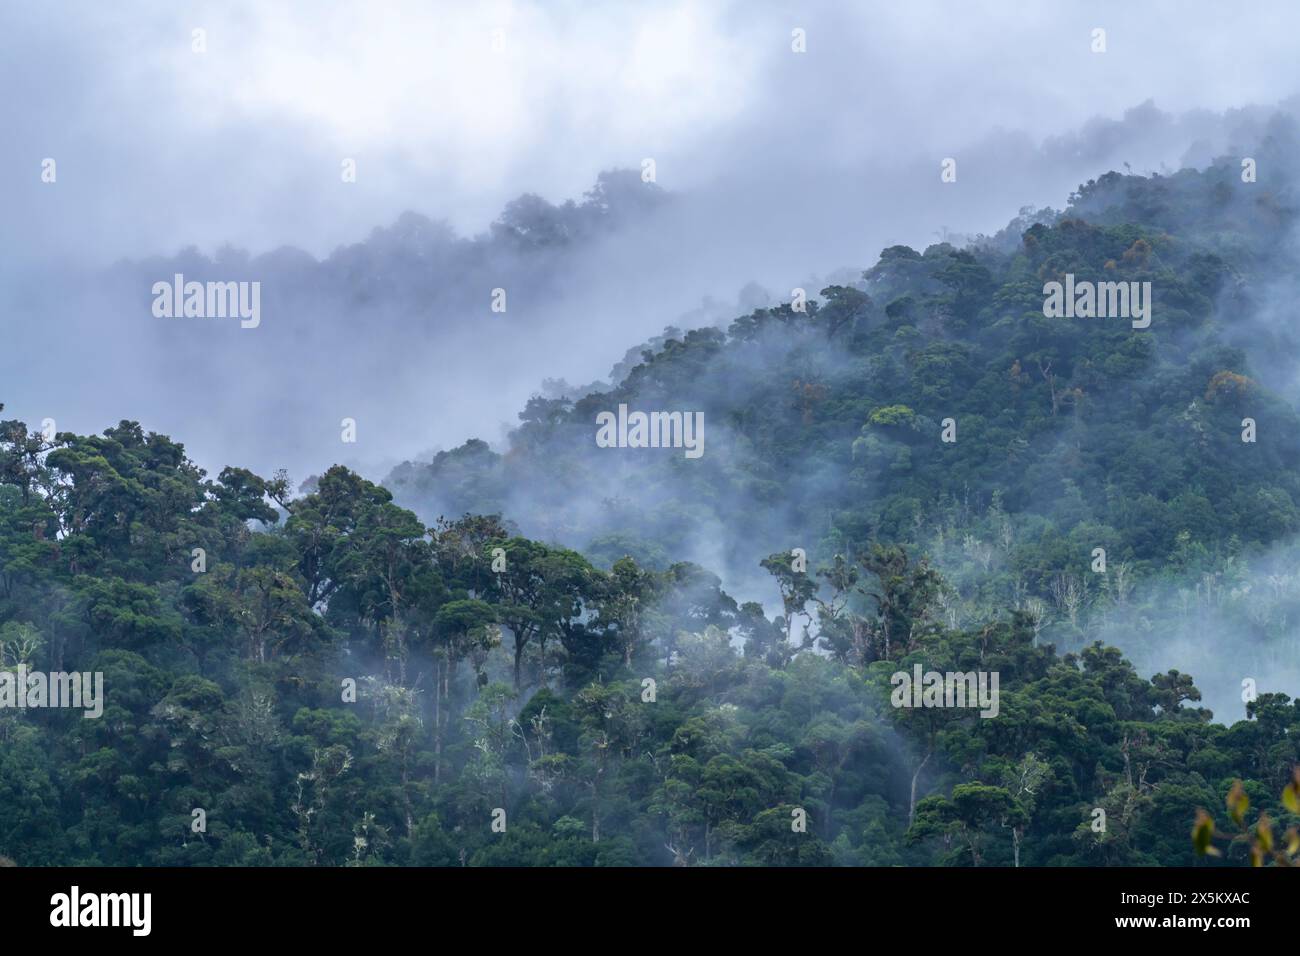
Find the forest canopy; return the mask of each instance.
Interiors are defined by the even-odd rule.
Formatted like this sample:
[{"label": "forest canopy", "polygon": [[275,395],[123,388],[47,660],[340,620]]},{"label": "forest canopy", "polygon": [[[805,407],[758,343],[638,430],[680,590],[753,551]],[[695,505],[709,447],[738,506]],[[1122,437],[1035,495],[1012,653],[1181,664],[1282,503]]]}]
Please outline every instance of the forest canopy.
[{"label": "forest canopy", "polygon": [[[1141,671],[1117,646],[1232,609],[1268,548],[1289,547],[1300,526],[1300,422],[1270,369],[1290,345],[1264,335],[1259,289],[1295,216],[1286,194],[1239,198],[1227,164],[1165,177],[1106,176],[1081,188],[1067,211],[970,245],[887,249],[858,285],[828,287],[801,312],[788,303],[652,342],[606,390],[532,400],[503,454],[477,440],[374,482],[340,465],[302,483],[230,466],[210,477],[176,440],[126,420],[98,435],[45,434],[20,421],[0,421],[0,668],[103,673],[103,717],[56,709],[0,709],[0,856],[20,865],[1192,865],[1217,838],[1220,865],[1253,860],[1241,800],[1283,829],[1293,826],[1300,703],[1277,691],[1252,694],[1236,723],[1217,723],[1191,673]],[[632,458],[594,444],[596,414],[619,406],[700,409],[710,430],[706,455]],[[1042,283],[1063,273],[1152,283],[1152,326],[1045,318]],[[892,675],[912,670],[998,674],[996,718],[966,708],[893,706]],[[1289,580],[1251,622],[1253,647],[1286,657]],[[510,242],[559,242],[541,210],[520,206]],[[772,606],[729,594],[730,581],[764,581]],[[700,537],[718,533],[720,567],[700,559]],[[1223,812],[1231,828],[1205,836],[1203,810]],[[1245,415],[1268,437],[1247,446],[1239,436]],[[940,441],[942,420],[956,421],[957,441]]]}]

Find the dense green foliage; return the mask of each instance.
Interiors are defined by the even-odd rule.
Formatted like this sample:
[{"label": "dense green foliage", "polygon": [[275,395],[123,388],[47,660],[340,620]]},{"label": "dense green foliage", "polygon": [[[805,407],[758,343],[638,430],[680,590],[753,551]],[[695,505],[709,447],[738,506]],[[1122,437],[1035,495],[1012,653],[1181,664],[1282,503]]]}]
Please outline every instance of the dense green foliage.
[{"label": "dense green foliage", "polygon": [[[1248,347],[1228,345],[1228,317],[1257,313],[1246,292],[1291,214],[1281,198],[1212,203],[1233,175],[1227,166],[1164,180],[1109,176],[1081,190],[1071,213],[968,248],[887,249],[861,288],[831,287],[804,314],[784,305],[661,342],[609,392],[530,403],[504,457],[477,442],[398,472],[390,482],[419,512],[399,506],[390,491],[338,466],[299,489],[232,467],[209,479],[174,441],[126,421],[98,436],[32,434],[23,422],[0,422],[0,668],[103,671],[107,704],[100,720],[69,710],[0,710],[0,854],[20,864],[475,865],[940,865],[1194,864],[1190,833],[1199,808],[1218,808],[1238,778],[1253,805],[1286,826],[1297,819],[1278,800],[1300,758],[1300,703],[1266,692],[1235,725],[1214,724],[1191,677],[1175,670],[1144,679],[1116,648],[1089,641],[1088,626],[1131,600],[1121,575],[1213,574],[1300,530],[1300,419],[1250,373]],[[594,414],[618,405],[703,410],[710,425],[705,457],[620,455],[592,446]],[[1044,319],[1042,282],[1063,274],[1153,282],[1156,321],[1141,333],[1121,321]],[[891,674],[922,669],[999,673],[1000,712],[890,706]],[[712,571],[683,559],[716,529],[727,564],[770,573],[781,613],[733,599]],[[1241,239],[1223,248],[1203,226],[1213,215],[1241,223]],[[1256,419],[1268,440],[1240,442],[1244,415]],[[1109,551],[1110,570],[1094,577],[1088,563],[1095,546]],[[1229,843],[1220,862],[1246,862],[1249,845]],[[957,420],[958,442],[939,441],[941,419]],[[526,538],[503,515],[548,529]],[[807,570],[789,561],[794,547],[808,550]]]},{"label": "dense green foliage", "polygon": [[[685,554],[742,581],[767,553],[802,546],[819,565],[880,540],[929,556],[948,584],[939,598],[950,625],[972,625],[1015,608],[1031,614],[1042,637],[1070,650],[1136,633],[1152,642],[1163,639],[1153,621],[1171,620],[1202,643],[1214,640],[1215,614],[1253,586],[1254,609],[1231,609],[1242,643],[1300,657],[1285,620],[1300,603],[1300,582],[1287,570],[1283,588],[1257,580],[1279,571],[1250,564],[1269,547],[1291,547],[1300,526],[1300,420],[1291,403],[1300,346],[1274,311],[1278,276],[1295,265],[1289,242],[1297,208],[1291,190],[1256,191],[1227,163],[1166,178],[1108,175],[1081,188],[1065,214],[1026,214],[1006,232],[968,247],[888,248],[858,288],[832,286],[802,314],[786,304],[740,317],[726,330],[703,328],[663,341],[609,391],[532,401],[503,456],[477,441],[393,472],[386,486],[427,520],[465,512],[506,512],[540,537],[566,542],[606,566],[625,553],[656,569]],[[672,452],[616,455],[593,446],[595,415],[624,402],[632,408],[703,410],[708,450],[693,463]],[[1043,315],[1043,285],[1068,273],[1080,281],[1151,282],[1154,301],[1151,328],[1137,331],[1123,318],[1059,319]],[[1108,574],[1089,573],[1094,548],[1107,552]],[[1246,417],[1257,423],[1258,442],[1240,440]],[[939,440],[944,419],[955,421],[956,442]]]}]

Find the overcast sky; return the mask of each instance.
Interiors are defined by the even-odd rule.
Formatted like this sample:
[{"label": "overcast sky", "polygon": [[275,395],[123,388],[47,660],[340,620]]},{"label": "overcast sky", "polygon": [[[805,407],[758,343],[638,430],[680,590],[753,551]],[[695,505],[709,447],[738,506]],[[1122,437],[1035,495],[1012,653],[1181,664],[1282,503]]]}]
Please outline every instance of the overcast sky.
[{"label": "overcast sky", "polygon": [[[59,253],[103,258],[169,252],[192,243],[209,250],[226,241],[260,252],[288,242],[320,255],[413,207],[471,234],[482,231],[507,199],[528,190],[555,200],[581,195],[600,170],[654,158],[664,188],[691,189],[764,170],[843,170],[870,159],[959,156],[962,148],[997,131],[1022,133],[1032,144],[1079,128],[1092,117],[1115,118],[1149,98],[1168,113],[1274,103],[1295,93],[1300,6],[1293,3],[900,3],[516,2],[480,3],[378,2],[5,2],[0,5],[3,236],[8,260]],[[801,181],[772,182],[769,199],[798,203]],[[58,162],[58,189],[41,188],[40,161],[49,156]],[[357,184],[339,182],[344,157],[358,161]],[[791,30],[806,29],[807,53],[791,53]],[[1091,30],[1106,29],[1106,53],[1091,53]],[[192,30],[206,30],[206,53],[192,52]]]},{"label": "overcast sky", "polygon": [[[0,396],[9,415],[87,434],[127,418],[180,439],[204,467],[288,468],[298,478],[342,461],[378,479],[396,462],[479,437],[497,443],[544,378],[591,383],[635,346],[690,313],[723,323],[742,310],[741,287],[757,282],[777,299],[861,274],[886,246],[999,230],[1025,205],[1063,207],[1074,187],[1110,169],[1165,170],[1250,146],[1270,112],[1300,91],[1293,37],[1300,33],[1300,4],[1090,3],[506,2],[14,2],[0,1],[0,315]],[[482,313],[490,289],[468,293],[474,309],[442,303],[371,322],[344,301],[308,302],[294,287],[267,288],[267,312],[258,331],[165,324],[148,312],[148,288],[173,270],[96,272],[108,264],[230,244],[259,254],[289,243],[319,258],[414,209],[468,236],[482,234],[509,200],[532,191],[554,202],[581,198],[601,171],[650,159],[673,201],[665,213],[574,252],[546,293],[489,322]],[[349,330],[369,348],[370,364],[294,337],[302,326]],[[344,414],[363,422],[363,441],[340,448],[337,423]],[[940,163],[957,159],[957,182],[940,183]],[[488,284],[519,288],[506,263]],[[42,183],[42,160],[56,160],[57,182]],[[343,160],[356,160],[357,182],[342,182]],[[805,31],[806,53],[792,51],[793,30]],[[362,278],[384,294],[383,268]],[[1105,30],[1105,52],[1093,52],[1095,29]]]}]

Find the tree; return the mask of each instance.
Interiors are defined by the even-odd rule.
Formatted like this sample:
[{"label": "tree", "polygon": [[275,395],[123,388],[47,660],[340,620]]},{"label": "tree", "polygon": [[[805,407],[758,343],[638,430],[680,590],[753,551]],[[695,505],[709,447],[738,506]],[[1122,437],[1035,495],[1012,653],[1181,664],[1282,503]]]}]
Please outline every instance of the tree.
[{"label": "tree", "polygon": [[795,570],[790,552],[777,552],[764,559],[760,564],[775,578],[781,596],[785,636],[783,654],[788,655],[793,652],[791,640],[794,619],[795,615],[803,615],[807,622],[806,606],[816,593],[816,583],[805,570]]},{"label": "tree", "polygon": [[949,798],[938,796],[927,797],[917,805],[915,818],[908,830],[908,840],[914,842],[935,835],[961,840],[970,854],[972,866],[979,867],[983,861],[983,847],[990,825],[997,824],[1013,827],[1022,826],[1026,823],[1024,812],[1004,788],[975,783],[957,785]]}]

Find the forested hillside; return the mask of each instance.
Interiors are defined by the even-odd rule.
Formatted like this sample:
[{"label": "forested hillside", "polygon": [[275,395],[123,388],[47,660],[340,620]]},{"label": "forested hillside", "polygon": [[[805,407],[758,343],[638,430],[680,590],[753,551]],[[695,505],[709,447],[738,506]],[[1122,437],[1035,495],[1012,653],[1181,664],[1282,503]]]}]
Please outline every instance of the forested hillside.
[{"label": "forested hillside", "polygon": [[[1201,861],[1190,835],[1197,813],[1240,791],[1281,830],[1294,824],[1300,705],[1273,689],[1290,681],[1297,650],[1288,615],[1300,585],[1283,564],[1300,529],[1300,427],[1285,370],[1298,358],[1276,311],[1279,278],[1293,260],[1294,198],[1288,189],[1244,183],[1231,161],[1166,177],[1105,176],[1082,187],[1064,213],[1027,211],[1004,232],[964,247],[888,248],[857,284],[808,291],[808,305],[760,309],[729,324],[666,335],[616,372],[608,390],[532,400],[502,452],[480,441],[398,469],[380,486],[341,466],[295,485],[233,466],[206,476],[177,441],[127,420],[97,436],[43,435],[19,421],[0,422],[0,667],[104,673],[105,712],[0,709],[0,855],[20,865],[1190,865]],[[1256,681],[1261,693],[1219,724],[1186,669],[1137,670],[1124,652],[1198,636],[1221,640],[1220,678]],[[704,412],[705,453],[596,447],[596,416],[619,407]],[[1042,286],[1068,273],[1085,280],[1151,282],[1153,320],[1045,318]],[[998,673],[1001,694],[994,720],[970,709],[893,707],[891,674],[924,671]],[[1243,824],[1221,820],[1218,863],[1244,864],[1252,852]],[[1243,418],[1256,422],[1258,440],[1242,442]]]},{"label": "forested hillside", "polygon": [[[684,556],[715,569],[746,596],[762,595],[757,562],[772,553],[802,546],[819,564],[882,540],[928,556],[946,577],[936,610],[950,626],[968,626],[1018,608],[1030,615],[1041,637],[1075,651],[1098,639],[1120,644],[1154,667],[1160,646],[1180,645],[1205,670],[1230,643],[1246,670],[1223,675],[1213,699],[1242,717],[1239,680],[1262,670],[1290,682],[1300,678],[1300,647],[1286,623],[1300,603],[1293,542],[1300,525],[1300,422],[1294,409],[1300,348],[1288,310],[1297,263],[1292,189],[1242,183],[1237,166],[1225,163],[1168,177],[1105,176],[1080,188],[1063,214],[1027,211],[1005,231],[968,247],[888,248],[856,287],[830,287],[801,314],[788,304],[739,317],[726,329],[700,328],[649,346],[639,367],[617,369],[607,392],[533,400],[503,455],[478,441],[393,471],[385,485],[426,520],[469,512],[505,512],[532,534],[577,548],[605,567],[626,553],[659,570]],[[696,462],[668,450],[619,452],[595,447],[594,416],[623,402],[631,408],[703,410],[708,451]],[[1080,280],[1150,282],[1154,300],[1151,327],[1137,331],[1124,319],[1062,319],[1043,316],[1043,284],[1068,273]],[[1106,549],[1107,574],[1090,573],[1095,548]],[[1244,418],[1256,422],[1257,442],[1242,442]],[[943,420],[954,420],[955,442],[940,441]]]}]

